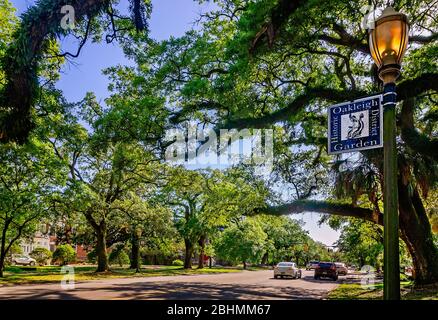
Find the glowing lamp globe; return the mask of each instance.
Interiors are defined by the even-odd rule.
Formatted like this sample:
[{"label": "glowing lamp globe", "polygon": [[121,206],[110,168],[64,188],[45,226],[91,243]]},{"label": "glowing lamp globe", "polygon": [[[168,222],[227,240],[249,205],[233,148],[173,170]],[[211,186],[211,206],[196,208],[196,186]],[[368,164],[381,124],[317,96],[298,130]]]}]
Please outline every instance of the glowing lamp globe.
[{"label": "glowing lamp globe", "polygon": [[408,41],[408,34],[409,28],[407,16],[394,10],[392,7],[388,7],[383,10],[382,14],[375,22],[375,28],[369,31],[369,42],[371,54],[379,69],[379,76],[384,83],[393,82],[396,80],[399,75],[401,62],[407,47]]}]

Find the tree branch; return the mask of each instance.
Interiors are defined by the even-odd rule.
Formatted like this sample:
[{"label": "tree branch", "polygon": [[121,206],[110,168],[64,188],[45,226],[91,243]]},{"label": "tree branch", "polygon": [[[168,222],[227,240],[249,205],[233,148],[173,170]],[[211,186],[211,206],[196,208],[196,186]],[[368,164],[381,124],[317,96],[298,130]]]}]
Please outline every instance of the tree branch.
[{"label": "tree branch", "polygon": [[334,45],[339,45],[348,47],[359,51],[366,54],[370,54],[369,45],[361,39],[356,38],[347,32],[344,27],[340,25],[335,23],[333,27],[334,32],[340,37],[336,38],[325,34],[317,36],[318,39]]},{"label": "tree branch", "polygon": [[430,90],[438,91],[438,73],[424,73],[416,78],[403,81],[397,85],[397,100],[400,101],[405,100],[409,98],[413,98],[421,94]]},{"label": "tree branch", "polygon": [[430,157],[438,161],[438,138],[430,138],[426,135],[420,132],[415,128],[414,123],[414,104],[415,100],[412,98],[404,100],[402,105],[401,112],[400,124],[401,130],[401,136],[403,140],[411,149],[419,153]]},{"label": "tree branch", "polygon": [[251,43],[250,49],[250,53],[253,53],[257,48],[261,46],[264,41],[267,41],[268,45],[272,46],[274,40],[279,30],[293,13],[302,5],[308,1],[305,0],[280,0],[275,8],[271,11],[270,19],[268,23],[264,25],[254,38]]},{"label": "tree branch", "polygon": [[411,42],[416,42],[422,44],[426,44],[434,41],[438,39],[438,33],[433,33],[432,35],[426,36],[415,35],[410,37],[409,40]]},{"label": "tree branch", "polygon": [[[258,118],[242,118],[229,120],[220,127],[225,129],[234,128],[238,129],[247,128],[264,128],[280,121],[286,121],[295,115],[306,106],[317,99],[322,99],[331,102],[342,102],[359,98],[359,97],[368,95],[368,92],[357,90],[339,90],[320,87],[306,89],[304,93],[298,96],[284,108]],[[431,90],[438,91],[438,73],[426,73],[416,78],[403,81],[397,87],[398,102],[400,101],[417,96],[422,93]]]},{"label": "tree branch", "polygon": [[277,122],[286,120],[297,114],[300,111],[306,106],[317,99],[322,99],[334,102],[339,102],[351,100],[360,96],[366,95],[366,92],[357,90],[355,91],[348,91],[331,89],[320,87],[306,89],[304,93],[298,96],[284,108],[267,115],[257,118],[242,118],[228,121],[220,128],[234,128],[238,129],[247,128],[263,128],[269,125]]},{"label": "tree branch", "polygon": [[265,208],[255,209],[254,214],[282,215],[297,214],[305,212],[312,212],[342,216],[349,217],[353,217],[376,223],[377,224],[383,225],[383,215],[375,212],[370,209],[358,207],[348,204],[334,203],[326,201],[306,200],[297,200],[290,203],[278,206],[273,206]]}]

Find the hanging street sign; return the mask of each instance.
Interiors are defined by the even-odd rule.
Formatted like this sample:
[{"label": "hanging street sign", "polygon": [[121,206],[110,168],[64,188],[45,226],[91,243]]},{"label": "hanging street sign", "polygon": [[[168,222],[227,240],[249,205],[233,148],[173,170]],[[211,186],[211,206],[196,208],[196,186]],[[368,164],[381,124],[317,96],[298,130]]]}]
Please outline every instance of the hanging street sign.
[{"label": "hanging street sign", "polygon": [[338,104],[329,107],[328,112],[328,154],[336,154],[383,147],[383,118],[382,95],[377,95]]}]

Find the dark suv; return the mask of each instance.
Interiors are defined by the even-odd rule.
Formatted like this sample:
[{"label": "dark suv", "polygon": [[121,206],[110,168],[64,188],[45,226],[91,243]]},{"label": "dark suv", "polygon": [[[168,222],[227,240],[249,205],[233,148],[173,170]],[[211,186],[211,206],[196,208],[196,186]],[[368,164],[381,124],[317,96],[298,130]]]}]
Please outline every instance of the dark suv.
[{"label": "dark suv", "polygon": [[338,272],[335,263],[329,262],[320,262],[316,268],[315,267],[314,279],[319,279],[323,277],[330,278],[335,281],[337,281],[338,277]]}]

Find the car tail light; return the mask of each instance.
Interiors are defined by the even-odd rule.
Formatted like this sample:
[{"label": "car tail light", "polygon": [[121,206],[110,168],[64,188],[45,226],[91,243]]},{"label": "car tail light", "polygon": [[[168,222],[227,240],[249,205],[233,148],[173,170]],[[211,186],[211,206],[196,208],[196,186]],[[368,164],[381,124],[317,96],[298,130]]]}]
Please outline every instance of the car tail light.
[{"label": "car tail light", "polygon": [[332,265],[330,269],[335,270],[336,270],[336,266],[334,265]]}]

